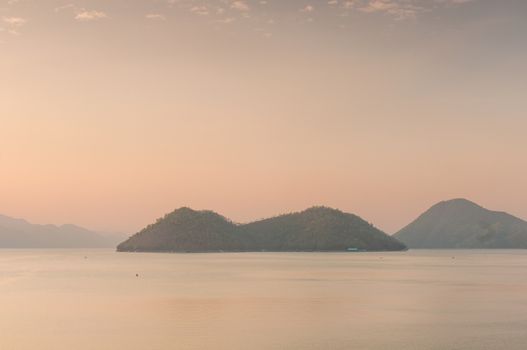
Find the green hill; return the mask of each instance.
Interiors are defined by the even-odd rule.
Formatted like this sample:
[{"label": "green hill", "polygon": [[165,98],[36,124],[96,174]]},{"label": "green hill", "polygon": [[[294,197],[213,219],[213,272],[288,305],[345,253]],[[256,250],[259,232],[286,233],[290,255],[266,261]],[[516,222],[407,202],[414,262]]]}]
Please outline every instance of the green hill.
[{"label": "green hill", "polygon": [[179,252],[242,251],[345,251],[349,249],[385,251],[406,249],[404,245],[355,215],[344,213],[338,210],[322,207],[313,207],[302,212],[283,215],[247,224],[237,225],[220,215],[210,211],[197,211],[187,208],[181,208],[165,216],[154,224],[150,225],[118,246],[118,251]]},{"label": "green hill", "polygon": [[247,224],[242,226],[243,231],[252,237],[257,246],[270,251],[345,251],[349,248],[356,248],[360,250],[373,250],[377,251],[390,250],[401,250],[405,249],[404,245],[376,228],[356,215],[345,213],[341,211],[324,207],[313,207],[302,212],[283,215]]},{"label": "green hill", "polygon": [[232,251],[241,251],[245,250],[244,240],[241,236],[238,226],[220,215],[211,211],[195,211],[189,208],[181,208],[166,215],[155,223],[148,226],[118,246],[118,251],[142,251],[161,252],[165,251],[178,252],[201,252],[227,250]]},{"label": "green hill", "polygon": [[420,216],[413,222],[393,236],[412,248],[446,249],[450,248],[471,249],[479,249],[500,248],[504,249],[519,248],[527,248],[527,222],[503,212],[491,211],[465,199],[456,199],[436,204]]}]

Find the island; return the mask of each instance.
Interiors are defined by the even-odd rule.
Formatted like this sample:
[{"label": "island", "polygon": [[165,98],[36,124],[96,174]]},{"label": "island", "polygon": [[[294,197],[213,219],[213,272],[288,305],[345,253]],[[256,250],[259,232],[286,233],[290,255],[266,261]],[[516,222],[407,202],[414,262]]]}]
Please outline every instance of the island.
[{"label": "island", "polygon": [[371,251],[399,251],[407,249],[405,245],[372,225],[358,216],[327,207],[313,207],[301,212],[290,213],[245,224],[238,224],[212,211],[204,210],[198,211],[184,207],[166,215],[117,246],[118,252],[285,252],[348,252]]}]

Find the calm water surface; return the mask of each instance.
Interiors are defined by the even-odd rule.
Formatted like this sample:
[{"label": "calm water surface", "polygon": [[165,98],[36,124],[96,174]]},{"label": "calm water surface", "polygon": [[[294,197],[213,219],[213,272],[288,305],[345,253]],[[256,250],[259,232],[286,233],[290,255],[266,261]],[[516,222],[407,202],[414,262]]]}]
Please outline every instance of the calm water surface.
[{"label": "calm water surface", "polygon": [[414,251],[395,253],[328,254],[324,253],[168,254],[138,254],[116,253],[106,250],[60,250],[50,251],[0,250],[0,349],[15,350],[110,349],[114,350],[197,349],[204,350],[289,349],[391,349],[441,350],[454,349],[527,349],[527,251]]}]

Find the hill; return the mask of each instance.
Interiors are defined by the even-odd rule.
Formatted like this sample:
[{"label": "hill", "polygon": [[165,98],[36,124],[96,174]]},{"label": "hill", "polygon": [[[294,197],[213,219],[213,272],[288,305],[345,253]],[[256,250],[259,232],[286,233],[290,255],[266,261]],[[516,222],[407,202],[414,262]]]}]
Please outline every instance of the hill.
[{"label": "hill", "polygon": [[101,234],[73,225],[64,225],[60,226],[52,225],[42,225],[32,224],[25,220],[12,218],[6,216],[0,215],[0,248],[108,248],[115,247],[119,241],[123,239],[122,235]]},{"label": "hill", "polygon": [[356,248],[360,250],[400,250],[405,249],[404,245],[376,228],[356,215],[345,213],[334,209],[323,207],[313,207],[302,212],[283,215],[247,224],[242,226],[243,230],[263,249],[273,251],[344,251],[350,248]]},{"label": "hill", "polygon": [[503,212],[491,211],[465,199],[454,199],[436,204],[420,216],[413,222],[394,235],[398,239],[404,243],[410,248],[446,249],[450,248],[471,249],[479,249],[500,248],[504,249],[517,248],[527,248],[527,222]]},{"label": "hill", "polygon": [[224,217],[211,211],[197,211],[187,208],[181,208],[165,216],[154,224],[150,225],[118,246],[118,251],[150,251],[197,252],[220,251],[345,251],[351,248],[361,250],[404,250],[405,246],[393,238],[385,234],[357,216],[326,207],[313,207],[302,212],[283,215],[247,224],[235,224]]},{"label": "hill", "polygon": [[124,242],[118,245],[118,251],[138,251],[161,252],[169,251],[174,252],[201,252],[227,250],[232,251],[242,251],[246,249],[237,226],[222,216],[211,211],[197,211],[184,207],[166,215],[155,223],[148,226]]}]

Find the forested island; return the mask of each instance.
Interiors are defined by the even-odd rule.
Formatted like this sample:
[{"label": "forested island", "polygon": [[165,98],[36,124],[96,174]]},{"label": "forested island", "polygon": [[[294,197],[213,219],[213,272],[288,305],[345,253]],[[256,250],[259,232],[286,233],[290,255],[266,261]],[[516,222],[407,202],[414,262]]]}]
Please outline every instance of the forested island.
[{"label": "forested island", "polygon": [[313,207],[301,212],[287,214],[246,224],[238,224],[212,211],[198,211],[184,207],[171,212],[117,246],[117,251],[124,252],[234,252],[267,251],[279,252],[314,251],[396,251],[405,250],[406,246],[394,238],[386,234],[358,216],[327,207]]}]

